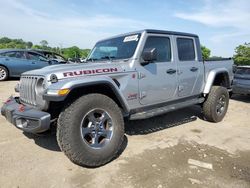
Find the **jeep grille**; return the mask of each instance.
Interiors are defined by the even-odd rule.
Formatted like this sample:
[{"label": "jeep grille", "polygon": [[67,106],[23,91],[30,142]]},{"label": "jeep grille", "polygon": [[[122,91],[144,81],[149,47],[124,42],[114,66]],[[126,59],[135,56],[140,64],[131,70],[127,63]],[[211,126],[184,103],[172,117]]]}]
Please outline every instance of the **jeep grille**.
[{"label": "jeep grille", "polygon": [[36,100],[36,93],[35,89],[37,82],[37,80],[40,78],[36,76],[22,76],[20,80],[20,98],[21,102],[34,106],[36,106],[37,105]]}]

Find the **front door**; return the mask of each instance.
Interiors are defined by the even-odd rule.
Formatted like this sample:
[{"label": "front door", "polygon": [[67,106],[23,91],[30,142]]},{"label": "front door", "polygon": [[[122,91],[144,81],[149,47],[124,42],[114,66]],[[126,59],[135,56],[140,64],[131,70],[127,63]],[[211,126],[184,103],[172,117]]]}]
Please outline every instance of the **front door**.
[{"label": "front door", "polygon": [[176,68],[177,70],[176,64],[173,60],[171,40],[172,40],[170,36],[162,35],[148,35],[144,48],[144,49],[151,48],[156,48],[157,52],[157,60],[146,65],[141,65],[138,69],[139,79],[139,83],[140,103],[143,105],[147,105],[159,103],[167,101],[173,98],[175,94],[177,87],[177,73]]},{"label": "front door", "polygon": [[33,52],[27,52],[27,58],[30,64],[30,70],[39,69],[49,65],[48,60],[44,57],[43,56]]}]

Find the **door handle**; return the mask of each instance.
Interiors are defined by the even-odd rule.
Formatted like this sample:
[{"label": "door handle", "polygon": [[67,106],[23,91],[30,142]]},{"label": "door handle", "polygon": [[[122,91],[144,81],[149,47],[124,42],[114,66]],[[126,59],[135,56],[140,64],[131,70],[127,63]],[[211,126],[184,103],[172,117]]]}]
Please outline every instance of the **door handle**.
[{"label": "door handle", "polygon": [[34,62],[32,62],[32,64],[37,64]]},{"label": "door handle", "polygon": [[193,72],[194,72],[198,70],[198,68],[197,67],[193,67],[189,70]]},{"label": "door handle", "polygon": [[169,69],[165,72],[168,74],[172,74],[176,73],[176,70],[174,69]]}]

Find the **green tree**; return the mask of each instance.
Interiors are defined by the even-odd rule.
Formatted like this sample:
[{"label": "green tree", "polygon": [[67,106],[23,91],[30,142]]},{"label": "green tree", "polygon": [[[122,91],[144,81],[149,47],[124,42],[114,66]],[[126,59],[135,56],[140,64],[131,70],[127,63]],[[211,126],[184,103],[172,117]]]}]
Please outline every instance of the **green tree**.
[{"label": "green tree", "polygon": [[76,46],[71,47],[62,49],[62,51],[63,55],[67,58],[80,58],[82,54],[81,49]]},{"label": "green tree", "polygon": [[17,44],[22,44],[22,45],[26,43],[21,39],[12,39],[12,43],[13,42]]},{"label": "green tree", "polygon": [[12,40],[6,37],[2,37],[1,39],[0,37],[0,44],[3,44],[10,43]]},{"label": "green tree", "polygon": [[245,43],[245,44],[237,46],[235,49],[235,55],[233,57],[234,61],[236,65],[250,65],[250,43]]},{"label": "green tree", "polygon": [[48,42],[46,40],[42,40],[41,42],[40,40],[40,44],[42,48],[43,49],[47,50],[48,48]]},{"label": "green tree", "polygon": [[206,60],[210,57],[211,53],[211,50],[206,47],[202,45],[201,44],[202,55],[204,60]]},{"label": "green tree", "polygon": [[90,49],[80,49],[79,47],[75,46],[67,48],[62,49],[59,47],[50,47],[48,42],[45,40],[43,40],[39,43],[41,44],[33,44],[33,43],[29,41],[27,42],[21,39],[11,39],[7,37],[0,37],[0,49],[8,48],[12,48],[27,49],[27,48],[38,49],[46,50],[58,53],[63,55],[67,58],[86,58],[90,52]]},{"label": "green tree", "polygon": [[5,44],[1,44],[0,42],[0,49],[2,49],[6,48],[6,45]]},{"label": "green tree", "polygon": [[88,49],[84,49],[83,48],[82,53],[81,57],[83,58],[86,58],[90,52],[92,50]]},{"label": "green tree", "polygon": [[41,49],[43,48],[39,45],[33,45],[32,48],[35,49]]},{"label": "green tree", "polygon": [[33,43],[29,41],[29,42],[26,43],[27,48],[30,48],[28,49],[32,48],[33,44]]},{"label": "green tree", "polygon": [[26,44],[15,44],[15,47],[13,48],[22,49],[26,49]]},{"label": "green tree", "polygon": [[16,43],[13,41],[10,42],[5,44],[5,48],[15,48],[16,47]]},{"label": "green tree", "polygon": [[28,42],[28,43],[24,41],[21,39],[12,39],[5,37],[1,38],[0,39],[0,48],[13,48],[24,49],[28,47],[28,46],[32,46],[33,44],[30,42]]}]

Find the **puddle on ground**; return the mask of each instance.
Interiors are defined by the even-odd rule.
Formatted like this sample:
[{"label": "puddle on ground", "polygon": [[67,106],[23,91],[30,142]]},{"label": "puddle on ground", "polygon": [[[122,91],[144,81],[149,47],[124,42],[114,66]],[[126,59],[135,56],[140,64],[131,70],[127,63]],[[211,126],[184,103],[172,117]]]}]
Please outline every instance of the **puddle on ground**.
[{"label": "puddle on ground", "polygon": [[200,133],[203,132],[199,129],[191,129],[192,132],[196,133]]}]

